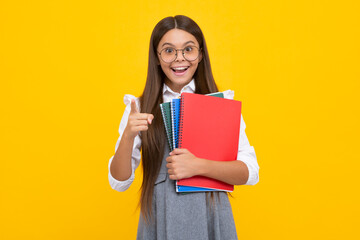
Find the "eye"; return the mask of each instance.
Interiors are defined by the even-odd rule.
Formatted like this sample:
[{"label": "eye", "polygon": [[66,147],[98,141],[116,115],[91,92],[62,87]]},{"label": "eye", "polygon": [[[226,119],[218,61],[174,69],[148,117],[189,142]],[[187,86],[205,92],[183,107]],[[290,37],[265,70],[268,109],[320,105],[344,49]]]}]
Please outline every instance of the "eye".
[{"label": "eye", "polygon": [[191,52],[193,49],[193,47],[189,46],[188,46],[184,48],[184,51],[187,52]]},{"label": "eye", "polygon": [[170,54],[174,52],[174,49],[172,48],[165,48],[163,51],[168,54]]}]

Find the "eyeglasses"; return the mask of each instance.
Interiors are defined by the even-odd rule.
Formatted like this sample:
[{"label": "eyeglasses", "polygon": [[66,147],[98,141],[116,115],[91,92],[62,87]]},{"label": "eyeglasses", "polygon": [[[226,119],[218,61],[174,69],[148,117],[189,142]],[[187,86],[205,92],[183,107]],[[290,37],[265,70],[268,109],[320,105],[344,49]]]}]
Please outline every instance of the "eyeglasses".
[{"label": "eyeglasses", "polygon": [[175,61],[178,55],[177,54],[178,51],[182,51],[182,54],[184,58],[188,61],[193,61],[195,60],[199,57],[200,53],[200,49],[194,46],[188,46],[182,49],[177,49],[170,47],[165,48],[163,49],[159,52],[158,53],[163,61],[167,63],[171,63],[171,62]]}]

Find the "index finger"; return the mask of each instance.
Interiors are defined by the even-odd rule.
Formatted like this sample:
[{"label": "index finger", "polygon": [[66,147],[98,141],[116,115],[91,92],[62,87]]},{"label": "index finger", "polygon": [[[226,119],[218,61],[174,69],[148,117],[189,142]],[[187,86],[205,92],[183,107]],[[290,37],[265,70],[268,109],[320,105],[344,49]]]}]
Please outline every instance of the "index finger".
[{"label": "index finger", "polygon": [[139,111],[138,110],[134,99],[132,99],[131,102],[131,113],[139,113]]},{"label": "index finger", "polygon": [[135,116],[136,116],[135,118],[139,120],[148,120],[148,121],[153,119],[155,117],[151,114],[145,113],[136,113]]}]

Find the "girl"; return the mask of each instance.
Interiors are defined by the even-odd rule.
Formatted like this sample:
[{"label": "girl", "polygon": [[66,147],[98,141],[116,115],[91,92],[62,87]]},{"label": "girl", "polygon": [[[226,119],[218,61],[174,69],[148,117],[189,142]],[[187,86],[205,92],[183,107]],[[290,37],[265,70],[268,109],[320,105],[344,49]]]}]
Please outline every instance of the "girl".
[{"label": "girl", "polygon": [[[242,117],[237,161],[218,162],[198,158],[186,149],[176,149],[169,153],[159,104],[178,97],[183,92],[206,94],[218,91],[212,73],[207,49],[204,37],[200,28],[194,21],[187,17],[178,15],[174,17],[168,17],[160,21],[155,27],[151,36],[150,43],[147,81],[142,95],[139,99],[129,95],[125,95],[124,100],[126,108],[119,127],[119,138],[116,144],[115,155],[109,160],[109,181],[112,188],[120,192],[128,189],[134,179],[134,172],[140,162],[140,149],[142,149],[143,178],[140,201],[141,212],[138,226],[137,239],[237,239],[236,230],[231,208],[226,192],[208,193],[202,192],[186,194],[178,194],[175,190],[175,180],[200,175],[216,179],[234,185],[248,184],[253,185],[258,182],[258,166],[254,149],[249,143],[245,133],[245,124]],[[233,91],[224,91],[225,98],[233,98]]]}]

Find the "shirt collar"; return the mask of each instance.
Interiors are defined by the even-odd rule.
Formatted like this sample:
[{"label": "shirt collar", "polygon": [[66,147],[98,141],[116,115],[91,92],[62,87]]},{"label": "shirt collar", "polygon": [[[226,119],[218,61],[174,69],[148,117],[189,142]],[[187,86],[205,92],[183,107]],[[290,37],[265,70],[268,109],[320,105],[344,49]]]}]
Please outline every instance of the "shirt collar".
[{"label": "shirt collar", "polygon": [[[180,94],[183,92],[189,92],[194,93],[195,91],[195,81],[193,78],[190,82],[181,89]],[[164,83],[163,88],[163,94],[165,94],[167,92],[174,94],[178,94],[180,93],[176,93],[169,87]]]}]

